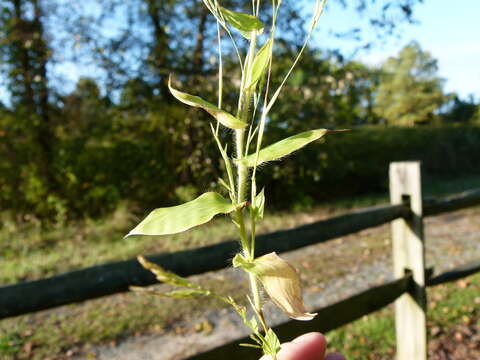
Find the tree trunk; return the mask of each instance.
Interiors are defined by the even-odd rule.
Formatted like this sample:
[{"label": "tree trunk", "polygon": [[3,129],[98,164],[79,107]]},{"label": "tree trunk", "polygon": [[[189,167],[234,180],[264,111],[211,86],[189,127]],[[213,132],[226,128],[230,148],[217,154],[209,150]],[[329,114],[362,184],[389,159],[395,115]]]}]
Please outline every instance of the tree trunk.
[{"label": "tree trunk", "polygon": [[57,184],[51,167],[53,163],[55,138],[52,128],[49,107],[49,90],[48,83],[47,64],[49,56],[48,52],[48,47],[45,41],[45,35],[42,20],[43,15],[42,10],[37,0],[32,0],[34,8],[34,30],[38,35],[34,49],[36,53],[38,70],[37,72],[40,79],[38,89],[38,114],[41,121],[40,122],[37,132],[38,143],[42,150],[44,161],[44,173],[50,185],[56,187]]},{"label": "tree trunk", "polygon": [[161,95],[167,102],[171,102],[170,97],[166,95],[169,93],[166,72],[167,74],[167,56],[170,50],[168,44],[168,35],[165,31],[161,16],[163,8],[159,3],[158,0],[146,0],[148,8],[148,15],[152,24],[154,37],[153,42],[152,53],[153,59],[152,63],[159,78],[159,86]]},{"label": "tree trunk", "polygon": [[20,103],[25,109],[26,113],[36,113],[36,109],[34,97],[34,93],[32,83],[33,82],[31,61],[26,44],[30,40],[29,27],[28,21],[23,20],[23,15],[22,0],[13,0],[14,12],[13,38],[11,53],[11,60],[12,65],[20,74],[23,89],[21,90],[22,94],[20,94]]}]

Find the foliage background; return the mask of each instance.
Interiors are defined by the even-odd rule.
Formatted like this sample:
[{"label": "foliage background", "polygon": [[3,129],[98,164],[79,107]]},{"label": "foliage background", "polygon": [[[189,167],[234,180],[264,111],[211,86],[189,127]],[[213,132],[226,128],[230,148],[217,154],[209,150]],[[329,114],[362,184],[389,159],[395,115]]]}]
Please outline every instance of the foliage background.
[{"label": "foliage background", "polygon": [[[63,221],[74,218],[103,216],[111,212],[124,200],[130,204],[132,211],[176,204],[215,186],[222,171],[210,137],[207,116],[174,101],[166,86],[168,74],[173,72],[184,88],[215,103],[216,93],[216,24],[201,3],[188,0],[114,0],[75,2],[56,0],[5,0],[0,7],[0,74],[7,93],[0,101],[0,209],[20,215],[32,214],[43,220]],[[325,199],[384,189],[386,165],[391,160],[421,158],[429,175],[434,176],[478,170],[473,164],[478,160],[478,128],[480,112],[477,100],[443,92],[435,58],[413,42],[378,68],[345,58],[337,49],[308,48],[301,65],[288,82],[268,121],[266,132],[266,143],[312,128],[353,128],[354,132],[329,137],[322,143],[272,166],[272,172],[261,171],[262,183],[270,193],[269,207],[284,208],[291,204],[309,204]],[[360,16],[369,18],[375,33],[385,37],[396,34],[401,22],[414,22],[415,0],[356,0],[342,5],[356,8]],[[286,2],[280,19],[273,82],[278,84],[298,50],[305,32],[303,26],[306,10],[300,2]],[[234,50],[225,40],[225,109],[233,112],[236,85],[239,79]],[[352,25],[352,34],[334,34],[347,37],[355,34],[361,48],[370,46]],[[223,5],[233,9],[242,9],[244,4],[236,0],[228,0]],[[88,74],[72,85],[71,76],[79,69]],[[237,37],[240,49],[247,44]]]}]

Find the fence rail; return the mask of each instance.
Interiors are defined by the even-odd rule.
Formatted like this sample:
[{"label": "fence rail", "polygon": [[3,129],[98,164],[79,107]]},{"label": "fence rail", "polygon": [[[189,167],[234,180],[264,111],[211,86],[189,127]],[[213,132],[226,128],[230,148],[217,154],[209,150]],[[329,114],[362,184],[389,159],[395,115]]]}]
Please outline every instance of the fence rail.
[{"label": "fence rail", "polygon": [[480,271],[480,259],[463,265],[456,268],[435,276],[435,277],[428,279],[427,286],[434,286],[438,285],[457,280],[476,273]]},{"label": "fence rail", "polygon": [[[283,339],[291,339],[310,331],[327,332],[354,321],[364,316],[372,313],[390,304],[404,294],[414,291],[415,284],[412,274],[407,274],[402,278],[387,282],[373,287],[330,305],[314,310],[318,315],[312,320],[308,322],[300,322],[292,320],[287,321],[273,328],[279,337]],[[240,347],[239,344],[251,341],[248,337],[244,337],[197,355],[190,357],[185,360],[214,360],[227,358],[231,360],[258,360],[258,351],[250,348]],[[432,277],[433,269],[427,269],[426,274],[428,287],[434,286],[457,280],[480,271],[480,260],[466,264]]]},{"label": "fence rail", "polygon": [[[0,287],[0,319],[24,314],[127,291],[130,285],[145,286],[157,283],[155,277],[149,272],[144,270],[134,258],[125,261],[113,262],[73,271],[40,280],[30,281]],[[327,241],[372,227],[378,226],[399,218],[408,218],[412,213],[406,204],[399,205],[382,205],[362,209],[288,230],[284,230],[258,236],[256,254],[261,255],[274,251],[284,252]],[[171,253],[148,256],[149,259],[183,276],[188,276],[221,269],[229,266],[231,257],[239,250],[238,242],[232,240],[208,246]],[[445,199],[427,201],[424,209],[424,216],[430,216],[480,204],[480,188],[458,194],[452,195]]]},{"label": "fence rail", "polygon": [[[327,332],[358,319],[363,316],[374,312],[391,303],[407,291],[411,286],[413,279],[411,273],[402,278],[368,289],[353,296],[322,308],[314,310],[317,314],[315,318],[307,322],[301,322],[293,320],[285,322],[273,328],[276,334],[282,339],[292,339],[306,332],[315,331]],[[239,346],[239,344],[252,342],[249,337],[245,337],[236,340],[214,349],[189,358],[186,360],[216,360],[220,359],[239,360],[243,360],[258,359],[258,350]]]}]

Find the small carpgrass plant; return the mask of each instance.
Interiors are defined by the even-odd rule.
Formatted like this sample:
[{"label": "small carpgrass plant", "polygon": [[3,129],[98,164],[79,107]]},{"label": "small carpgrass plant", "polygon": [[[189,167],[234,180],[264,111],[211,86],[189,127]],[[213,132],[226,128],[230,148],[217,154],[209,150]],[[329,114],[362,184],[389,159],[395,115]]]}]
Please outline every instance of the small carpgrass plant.
[{"label": "small carpgrass plant", "polygon": [[[216,0],[202,0],[217,21],[219,65],[218,74],[218,104],[214,105],[197,96],[175,89],[171,76],[168,84],[172,95],[182,103],[205,110],[216,120],[210,124],[213,137],[217,145],[226,170],[225,178],[218,179],[219,186],[223,186],[228,194],[228,199],[216,192],[208,192],[189,202],[178,206],[156,209],[127,235],[163,235],[179,233],[209,221],[218,214],[231,214],[233,224],[238,228],[241,250],[233,259],[233,266],[243,270],[248,274],[252,294],[246,295],[254,315],[249,318],[246,308],[237,304],[230,296],[217,294],[139,257],[140,264],[154,273],[159,281],[173,285],[180,288],[163,294],[139,287],[134,290],[170,297],[208,296],[216,298],[232,306],[252,332],[251,337],[254,343],[245,345],[259,348],[274,359],[280,348],[280,341],[268,325],[264,316],[260,285],[266,291],[274,303],[295,320],[310,320],[316,315],[307,312],[304,306],[299,276],[293,267],[274,253],[255,258],[255,239],[257,223],[263,218],[265,203],[264,189],[258,191],[256,180],[257,169],[261,165],[284,157],[325,135],[329,130],[317,129],[294,135],[266,147],[262,147],[265,128],[269,114],[289,76],[300,58],[323,11],[326,0],[317,0],[309,30],[303,45],[276,91],[271,91],[271,73],[277,20],[281,6],[281,0],[272,0],[271,30],[266,34],[264,25],[259,19],[260,0],[252,0],[252,15],[223,8]],[[222,109],[223,70],[222,63],[222,28],[233,43],[239,62],[241,73],[237,112],[234,116]],[[233,130],[235,149],[233,153],[218,135],[222,126]],[[244,58],[235,42],[232,31],[239,31],[249,42],[248,50]],[[248,221],[250,231],[246,231]],[[258,46],[262,38],[263,44]]]}]

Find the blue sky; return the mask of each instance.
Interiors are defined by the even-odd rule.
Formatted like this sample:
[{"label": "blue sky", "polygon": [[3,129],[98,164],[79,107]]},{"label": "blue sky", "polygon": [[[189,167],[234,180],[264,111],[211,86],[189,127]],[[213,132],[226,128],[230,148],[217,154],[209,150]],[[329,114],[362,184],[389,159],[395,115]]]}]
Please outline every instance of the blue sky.
[{"label": "blue sky", "polygon": [[[414,40],[418,41],[423,49],[428,51],[438,60],[439,70],[439,75],[445,79],[445,90],[449,92],[457,92],[463,97],[473,94],[475,98],[480,99],[480,0],[424,0],[423,4],[416,5],[414,9],[414,17],[419,23],[415,25],[406,24],[401,26],[401,35],[399,39],[392,37],[383,45],[378,45],[368,52],[361,52],[356,58],[370,64],[379,64],[388,57],[396,55],[403,46]],[[353,49],[353,42],[337,40],[327,34],[327,28],[348,28],[359,21],[359,15],[352,11],[340,11],[339,6],[335,6],[335,0],[330,0],[330,7],[320,22],[320,28],[315,39],[317,46],[337,47],[347,53]]]},{"label": "blue sky", "polygon": [[[476,99],[480,99],[480,0],[424,0],[423,4],[416,5],[414,9],[414,17],[419,23],[415,25],[404,24],[400,26],[400,37],[389,37],[385,43],[381,44],[377,42],[376,46],[367,52],[358,53],[355,58],[371,65],[378,65],[388,57],[396,55],[402,47],[413,40],[418,41],[424,50],[429,51],[438,61],[440,76],[445,79],[445,91],[450,92],[457,92],[463,99],[472,93]],[[337,0],[329,0],[328,9],[320,21],[318,29],[314,38],[313,45],[323,48],[337,48],[346,54],[352,53],[358,42],[338,39],[328,34],[333,29],[338,31],[347,30],[360,25],[366,31],[367,39],[374,39],[374,35],[368,24],[368,14],[362,18],[353,10],[342,10]],[[82,73],[81,69],[64,66],[69,73]],[[0,99],[6,99],[6,89],[0,85]],[[305,0],[313,4],[315,0]],[[74,80],[69,85],[73,88]]]}]

